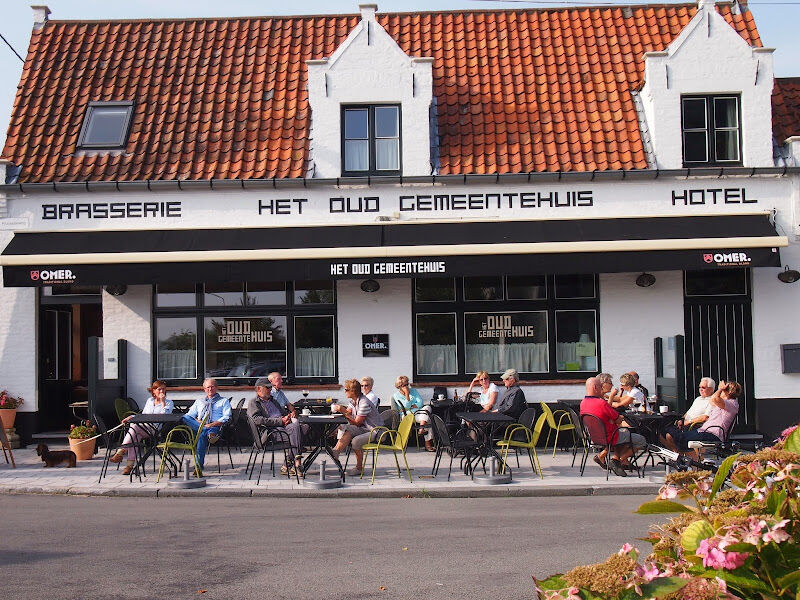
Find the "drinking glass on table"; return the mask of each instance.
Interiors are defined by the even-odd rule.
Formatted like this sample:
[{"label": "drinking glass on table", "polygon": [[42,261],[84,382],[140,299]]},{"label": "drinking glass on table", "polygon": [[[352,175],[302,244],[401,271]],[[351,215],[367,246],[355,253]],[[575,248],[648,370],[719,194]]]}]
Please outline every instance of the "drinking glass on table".
[{"label": "drinking glass on table", "polygon": [[302,392],[304,399],[308,399],[307,398],[310,392],[306,389],[302,390]]}]

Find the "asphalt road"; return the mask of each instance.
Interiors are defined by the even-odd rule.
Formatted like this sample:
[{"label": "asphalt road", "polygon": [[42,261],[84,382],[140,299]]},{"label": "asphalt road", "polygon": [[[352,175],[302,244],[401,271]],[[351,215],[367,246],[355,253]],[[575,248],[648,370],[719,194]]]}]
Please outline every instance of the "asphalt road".
[{"label": "asphalt road", "polygon": [[[654,518],[631,513],[647,496],[479,499],[422,499],[116,498],[2,495],[4,523],[0,539],[0,589],[5,599],[179,599],[190,598],[301,600],[477,599],[512,600],[533,598],[531,575],[542,576],[603,559],[627,542],[644,536]],[[648,545],[638,542],[639,549],[649,551]]]}]

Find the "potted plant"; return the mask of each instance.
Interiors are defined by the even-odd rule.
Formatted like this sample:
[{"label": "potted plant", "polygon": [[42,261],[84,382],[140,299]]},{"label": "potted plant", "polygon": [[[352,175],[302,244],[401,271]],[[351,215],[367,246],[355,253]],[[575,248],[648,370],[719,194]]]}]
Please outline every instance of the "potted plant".
[{"label": "potted plant", "polygon": [[13,428],[17,409],[24,401],[22,397],[13,397],[7,390],[3,390],[0,393],[0,419],[2,422],[2,427],[5,429],[9,429]]},{"label": "potted plant", "polygon": [[87,460],[91,459],[95,451],[96,441],[95,436],[97,436],[97,428],[88,421],[83,421],[78,425],[72,425],[68,436],[70,448],[76,455],[77,460]]}]

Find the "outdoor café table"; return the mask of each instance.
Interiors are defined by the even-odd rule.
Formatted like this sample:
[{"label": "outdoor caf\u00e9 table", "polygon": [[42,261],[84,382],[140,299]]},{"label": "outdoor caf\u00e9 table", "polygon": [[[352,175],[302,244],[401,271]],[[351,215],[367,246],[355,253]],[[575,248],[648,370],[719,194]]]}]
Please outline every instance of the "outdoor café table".
[{"label": "outdoor caf\u00e9 table", "polygon": [[316,399],[301,399],[294,402],[291,404],[299,411],[300,411],[306,408],[310,409],[313,414],[325,413],[330,414],[330,408],[333,402],[332,398],[330,401],[324,398]]},{"label": "outdoor caf\u00e9 table", "polygon": [[[516,422],[513,418],[503,413],[495,412],[457,412],[456,417],[470,423],[475,426],[479,434],[481,446],[480,450],[483,455],[487,457],[491,456],[497,459],[499,465],[505,462],[494,446],[493,441],[496,433],[506,425]],[[512,469],[506,464],[505,467],[510,474]]]},{"label": "outdoor caf\u00e9 table", "polygon": [[331,458],[338,469],[343,483],[345,480],[345,472],[339,460],[333,455],[332,448],[328,443],[328,436],[335,428],[348,422],[346,418],[340,414],[330,414],[326,415],[298,415],[298,423],[309,425],[314,433],[317,440],[317,445],[313,450],[304,460],[301,466],[302,472],[304,476],[319,454],[325,452]]},{"label": "outdoor caf\u00e9 table", "polygon": [[623,416],[627,423],[638,433],[644,436],[649,444],[661,445],[659,437],[664,428],[674,423],[681,415],[675,412],[661,413],[626,411]]},{"label": "outdoor caf\u00e9 table", "polygon": [[[153,430],[153,434],[150,439],[145,452],[140,459],[138,466],[143,467],[147,459],[155,452],[157,445],[163,438],[166,433],[175,426],[181,423],[184,414],[174,412],[172,413],[146,414],[140,413],[132,416],[129,423],[147,425]],[[178,466],[174,456],[167,456],[168,460],[173,464],[176,477]],[[153,427],[161,424],[161,427]]]}]

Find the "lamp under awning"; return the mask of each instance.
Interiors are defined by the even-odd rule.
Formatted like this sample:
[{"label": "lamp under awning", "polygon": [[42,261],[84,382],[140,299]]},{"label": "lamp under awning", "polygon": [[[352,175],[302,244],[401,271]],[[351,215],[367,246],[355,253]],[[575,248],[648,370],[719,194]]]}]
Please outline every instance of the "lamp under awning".
[{"label": "lamp under awning", "polygon": [[767,214],[684,217],[639,217],[607,219],[465,222],[411,222],[303,227],[152,231],[45,232],[17,233],[0,256],[5,286],[35,286],[65,283],[88,285],[299,279],[353,279],[399,277],[442,277],[490,273],[507,274],[608,272],[711,269],[735,267],[780,266],[778,248],[788,246],[788,238],[778,235]]}]

